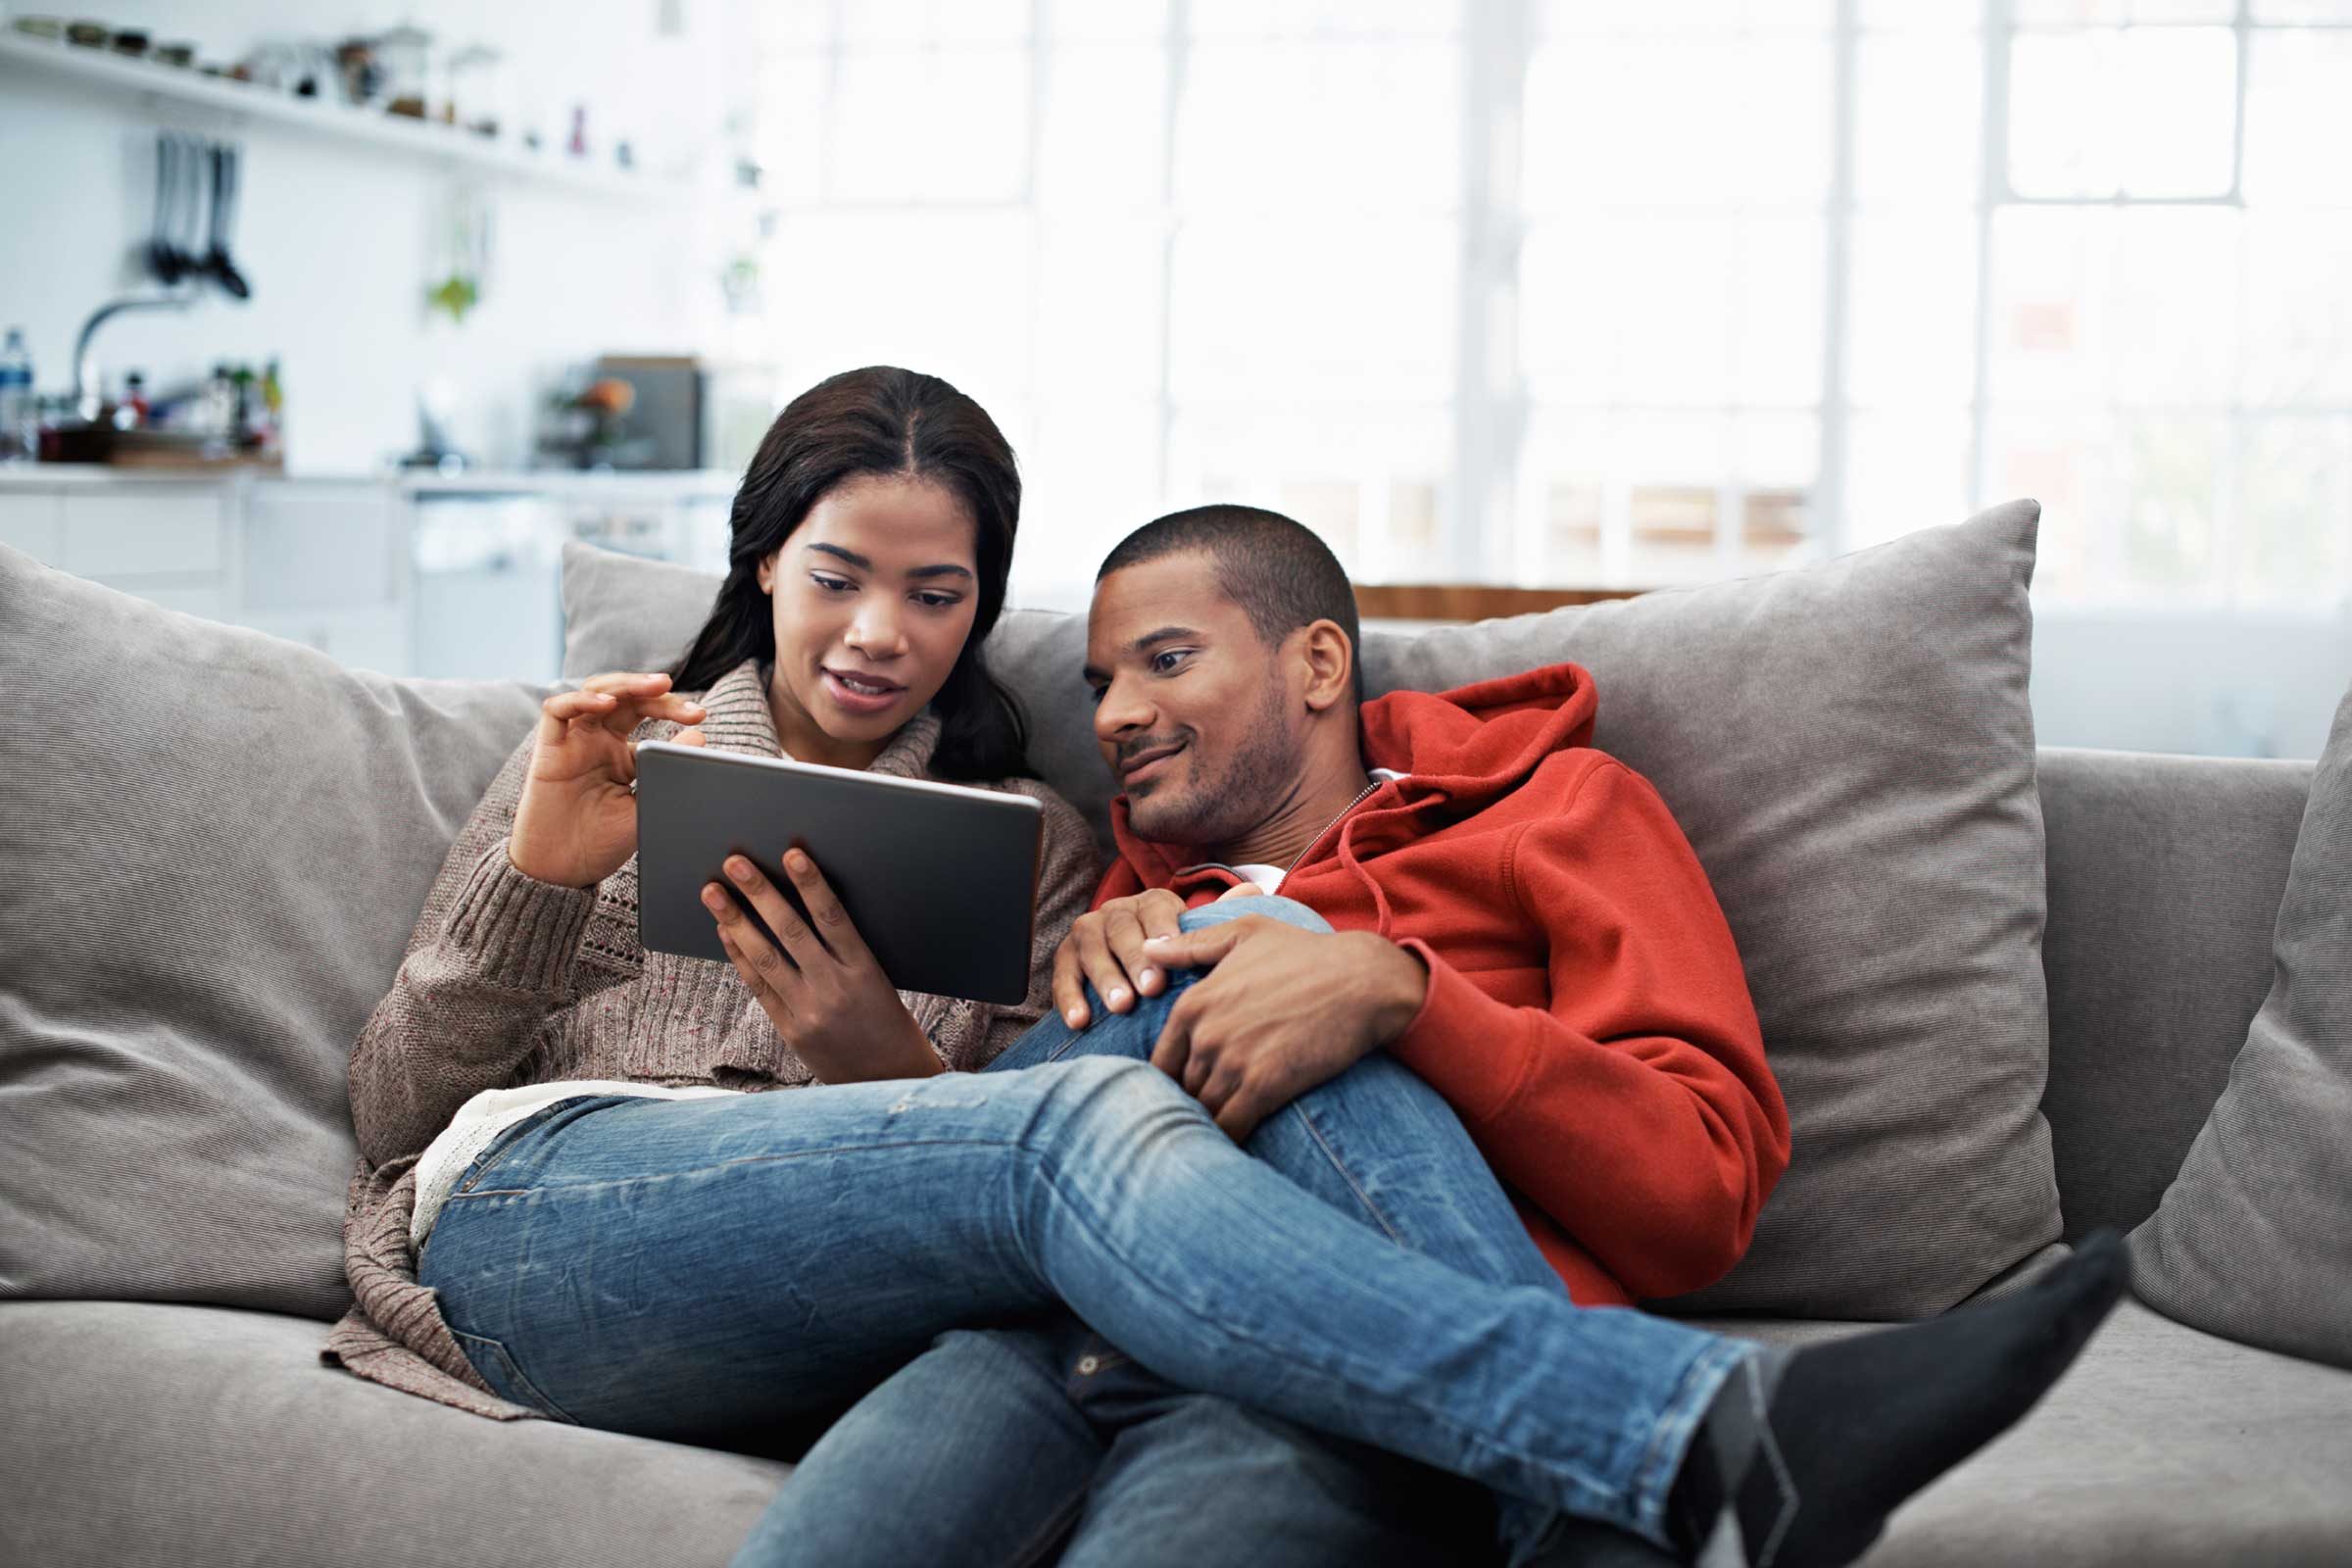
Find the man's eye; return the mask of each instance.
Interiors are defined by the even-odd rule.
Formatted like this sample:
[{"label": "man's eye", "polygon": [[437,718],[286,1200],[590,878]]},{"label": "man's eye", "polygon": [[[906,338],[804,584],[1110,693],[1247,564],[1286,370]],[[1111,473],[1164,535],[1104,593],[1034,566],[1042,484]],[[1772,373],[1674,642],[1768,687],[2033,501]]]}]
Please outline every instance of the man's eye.
[{"label": "man's eye", "polygon": [[1098,707],[1105,696],[1107,688],[1102,686],[1093,686],[1089,687],[1090,695],[1090,703]]},{"label": "man's eye", "polygon": [[1171,673],[1189,654],[1189,650],[1170,650],[1154,654],[1150,664],[1155,673]]}]

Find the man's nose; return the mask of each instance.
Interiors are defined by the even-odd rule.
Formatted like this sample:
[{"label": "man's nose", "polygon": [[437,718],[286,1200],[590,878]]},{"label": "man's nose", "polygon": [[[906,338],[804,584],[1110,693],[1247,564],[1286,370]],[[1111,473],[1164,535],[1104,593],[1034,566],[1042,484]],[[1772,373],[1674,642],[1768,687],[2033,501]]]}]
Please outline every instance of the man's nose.
[{"label": "man's nose", "polygon": [[1104,691],[1094,711],[1094,728],[1099,740],[1106,744],[1114,743],[1121,735],[1139,730],[1148,730],[1155,716],[1154,710],[1137,692],[1133,683],[1114,679]]}]

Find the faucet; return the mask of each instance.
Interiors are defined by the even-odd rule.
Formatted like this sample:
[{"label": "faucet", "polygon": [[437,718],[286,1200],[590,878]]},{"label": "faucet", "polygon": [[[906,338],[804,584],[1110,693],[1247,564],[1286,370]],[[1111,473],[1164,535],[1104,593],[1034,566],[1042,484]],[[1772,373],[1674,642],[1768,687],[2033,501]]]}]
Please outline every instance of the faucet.
[{"label": "faucet", "polygon": [[195,293],[191,290],[177,294],[124,297],[106,303],[93,312],[80,328],[74,350],[76,410],[85,421],[96,421],[103,408],[98,368],[91,351],[92,341],[99,327],[115,315],[129,311],[153,309],[182,310],[194,301]]}]

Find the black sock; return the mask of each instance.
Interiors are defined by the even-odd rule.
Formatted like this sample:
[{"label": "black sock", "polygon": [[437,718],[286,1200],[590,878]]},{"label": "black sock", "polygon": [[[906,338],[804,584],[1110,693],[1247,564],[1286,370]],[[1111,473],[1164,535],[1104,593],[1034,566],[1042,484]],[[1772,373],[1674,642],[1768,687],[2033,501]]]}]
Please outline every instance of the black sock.
[{"label": "black sock", "polygon": [[1687,1559],[1713,1568],[1836,1568],[1856,1558],[1876,1541],[1894,1507],[2016,1422],[2064,1372],[2129,1285],[2130,1267],[2119,1234],[2104,1229],[2083,1242],[2074,1256],[2015,1296],[1929,1320],[1793,1351],[1768,1350],[1736,1368],[1699,1426],[1667,1500],[1667,1531]]}]

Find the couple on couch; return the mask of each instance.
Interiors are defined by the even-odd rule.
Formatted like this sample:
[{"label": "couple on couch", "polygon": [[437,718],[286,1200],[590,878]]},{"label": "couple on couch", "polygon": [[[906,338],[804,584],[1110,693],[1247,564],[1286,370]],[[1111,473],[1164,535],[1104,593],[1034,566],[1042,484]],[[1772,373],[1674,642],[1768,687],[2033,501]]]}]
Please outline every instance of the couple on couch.
[{"label": "couple on couch", "polygon": [[[1314,535],[1271,512],[1212,506],[1157,519],[1116,545],[1097,575],[1086,655],[1119,854],[1101,881],[1085,821],[1024,771],[1022,721],[980,657],[1004,595],[1020,493],[1012,453],[983,410],[938,378],[877,368],[836,375],[794,400],[767,433],[734,500],[729,571],[706,625],[672,671],[603,674],[553,698],[452,845],[397,977],[352,1051],[347,1268],[357,1300],[327,1353],[361,1375],[497,1418],[541,1417],[691,1443],[827,1422],[737,1562],[1413,1562],[1492,1548],[1507,1561],[1842,1564],[1869,1547],[1896,1504],[2015,1421],[2065,1369],[2128,1283],[2111,1236],[2007,1299],[1802,1350],[1771,1350],[1634,1309],[1727,1272],[1788,1158],[1788,1129],[1730,932],[1698,863],[1654,789],[1590,744],[1596,695],[1572,663],[1454,691],[1362,700],[1350,585]],[[742,899],[704,889],[731,966],[644,952],[637,942],[633,744],[656,738],[1025,792],[1047,808],[1029,997],[1017,1007],[893,991],[808,857],[725,866]]]}]

